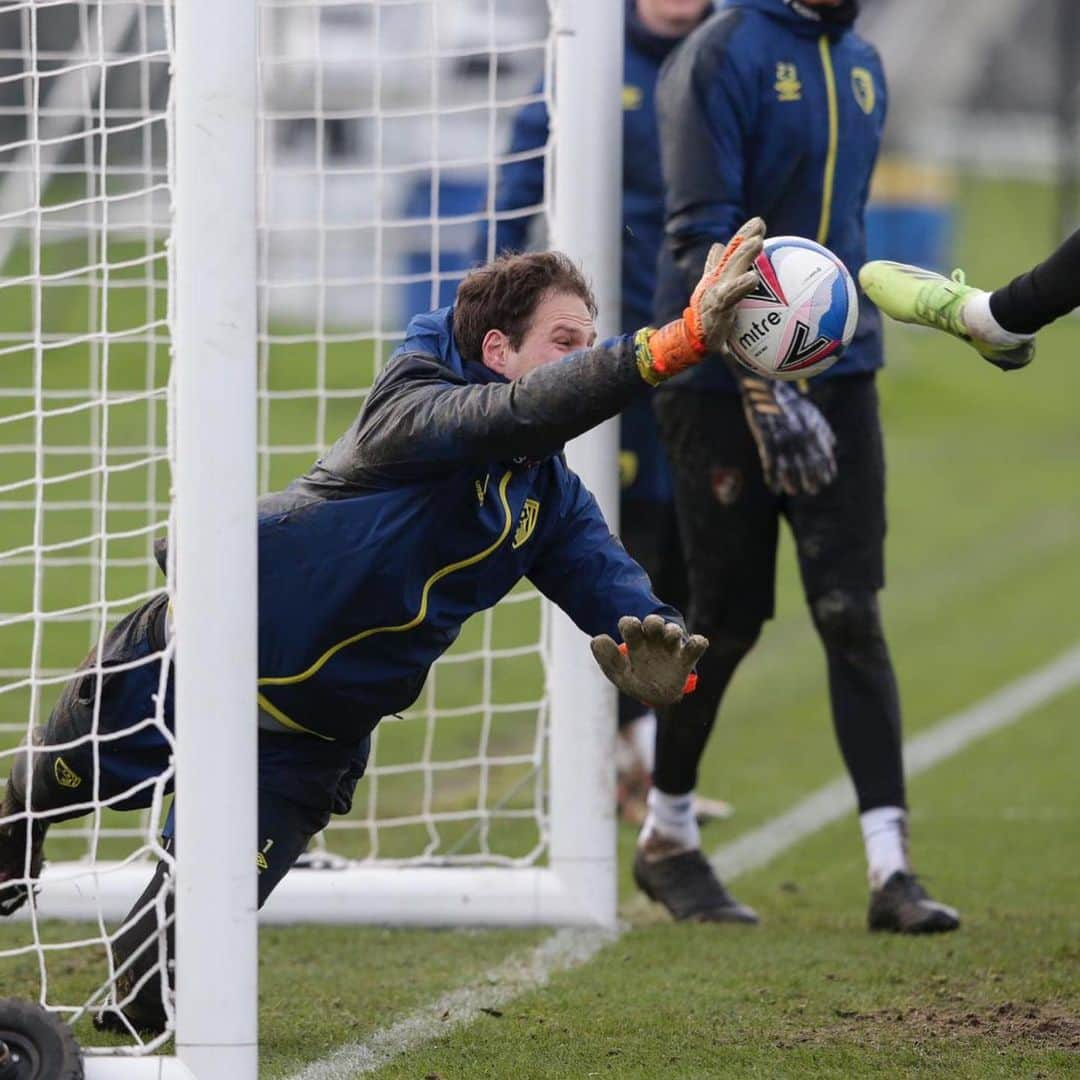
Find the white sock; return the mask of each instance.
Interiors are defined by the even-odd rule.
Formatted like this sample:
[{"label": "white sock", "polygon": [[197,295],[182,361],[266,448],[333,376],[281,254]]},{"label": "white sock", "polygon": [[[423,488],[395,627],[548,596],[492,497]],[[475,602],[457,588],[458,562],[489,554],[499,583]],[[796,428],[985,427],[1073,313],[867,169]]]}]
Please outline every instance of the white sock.
[{"label": "white sock", "polygon": [[868,866],[868,876],[872,889],[883,885],[895,871],[908,871],[907,846],[907,819],[905,809],[898,807],[887,806],[873,809],[860,814],[860,820]]},{"label": "white sock", "polygon": [[1030,340],[1034,335],[1017,334],[1004,329],[994,317],[990,308],[990,292],[978,291],[965,300],[962,312],[962,319],[971,336],[992,344],[1006,347],[1018,345]]},{"label": "white sock", "polygon": [[694,811],[693,792],[680,795],[668,795],[653,787],[647,795],[648,812],[639,839],[639,846],[656,835],[690,849],[700,848],[700,834]]},{"label": "white sock", "polygon": [[654,770],[655,760],[655,745],[657,725],[657,718],[655,712],[650,709],[631,723],[628,728],[628,735],[639,762],[643,769],[651,775]]}]

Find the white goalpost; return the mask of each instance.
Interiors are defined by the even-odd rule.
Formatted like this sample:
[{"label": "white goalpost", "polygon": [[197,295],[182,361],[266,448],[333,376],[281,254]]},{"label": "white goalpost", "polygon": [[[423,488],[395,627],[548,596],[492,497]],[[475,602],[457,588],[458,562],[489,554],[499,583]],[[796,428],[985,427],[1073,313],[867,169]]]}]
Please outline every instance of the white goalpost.
[{"label": "white goalpost", "polygon": [[[255,494],[281,488],[308,468],[355,416],[374,377],[403,337],[408,316],[442,305],[499,222],[528,221],[528,243],[561,248],[582,265],[598,293],[601,337],[617,330],[622,133],[622,0],[182,0],[27,0],[0,11],[0,363],[0,567],[0,776],[50,711],[82,659],[124,615],[166,587],[154,562],[154,540],[169,536],[172,638],[144,662],[175,673],[175,771],[156,782],[149,810],[122,813],[88,790],[85,817],[51,827],[39,895],[14,920],[0,921],[0,968],[19,990],[69,1021],[87,1052],[87,1076],[255,1077],[257,1069],[255,861]],[[614,692],[594,665],[584,636],[525,583],[493,611],[472,620],[409,712],[383,720],[352,810],[333,823],[269,899],[262,920],[438,926],[615,924]],[[175,995],[165,1036],[99,1046],[88,1019],[123,994],[107,949],[158,858],[175,860]],[[617,428],[613,422],[570,444],[567,457],[617,524]],[[496,191],[506,169],[524,161],[541,164],[542,186],[532,203],[497,208]],[[543,101],[551,119],[546,143],[510,149],[514,116]],[[175,855],[160,840],[173,774],[178,788]],[[150,725],[166,735],[164,676]],[[86,973],[70,980],[61,962],[86,958]],[[90,657],[97,696],[104,667]],[[159,1054],[173,1036],[176,1057]]]}]

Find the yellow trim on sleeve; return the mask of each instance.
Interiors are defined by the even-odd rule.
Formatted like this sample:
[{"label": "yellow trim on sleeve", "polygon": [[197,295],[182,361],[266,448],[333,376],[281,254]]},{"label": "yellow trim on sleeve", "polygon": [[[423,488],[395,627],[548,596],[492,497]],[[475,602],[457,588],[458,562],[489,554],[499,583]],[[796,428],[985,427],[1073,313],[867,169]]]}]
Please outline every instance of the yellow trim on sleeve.
[{"label": "yellow trim on sleeve", "polygon": [[823,193],[821,213],[816,239],[818,243],[825,244],[830,225],[833,190],[838,143],[838,117],[835,75],[831,59],[828,35],[822,35],[819,39],[819,48],[825,80],[829,134],[823,185]]},{"label": "yellow trim on sleeve", "polygon": [[[379,633],[395,633],[408,631],[421,624],[426,617],[430,590],[439,580],[456,571],[474,565],[490,555],[500,546],[509,534],[512,524],[511,513],[506,492],[512,473],[508,469],[500,480],[498,492],[505,519],[502,529],[497,539],[489,546],[479,553],[441,568],[433,573],[425,582],[422,591],[420,607],[412,619],[399,625],[368,628],[339,642],[327,650],[305,670],[295,675],[259,678],[258,686],[275,686],[296,684],[312,677],[335,655],[343,649],[364,639]],[[259,702],[273,717],[289,727],[302,731],[308,731],[267,702],[260,693]]]}]

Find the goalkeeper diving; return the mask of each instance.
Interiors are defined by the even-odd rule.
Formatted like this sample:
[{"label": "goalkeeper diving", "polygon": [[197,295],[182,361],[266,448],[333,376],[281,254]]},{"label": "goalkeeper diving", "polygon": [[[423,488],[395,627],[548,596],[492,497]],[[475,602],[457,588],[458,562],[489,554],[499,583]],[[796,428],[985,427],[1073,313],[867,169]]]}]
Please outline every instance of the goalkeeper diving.
[{"label": "goalkeeper diving", "polygon": [[[754,287],[753,261],[762,250],[765,223],[753,218],[724,246],[716,245],[682,319],[596,344],[596,304],[588,282],[570,260],[556,252],[505,255],[465,277],[451,307],[415,317],[351,427],[302,479],[259,500],[258,725],[258,901],[260,906],[333,813],[346,813],[367,762],[371,733],[382,717],[412,706],[434,661],[452,645],[467,617],[494,605],[525,576],[591,636],[594,656],[610,682],[637,700],[661,706],[680,701],[707,640],[687,634],[681,614],[654,596],[648,577],[611,533],[593,497],[567,465],[562,446],[725,345],[736,303]],[[168,594],[163,591],[119,622],[67,683],[47,722],[15,758],[0,810],[0,915],[15,912],[37,887],[47,825],[92,811],[90,797],[119,810],[149,806],[172,753],[170,738],[150,718],[160,697],[165,726],[173,727],[173,679],[161,666],[169,637]],[[159,933],[158,908],[171,913],[170,869],[164,859],[113,944],[118,1007],[97,1017],[101,1027],[161,1031],[166,1019],[152,938]],[[180,777],[177,797],[197,797],[197,778]],[[174,841],[171,813],[164,829],[167,847]]]}]

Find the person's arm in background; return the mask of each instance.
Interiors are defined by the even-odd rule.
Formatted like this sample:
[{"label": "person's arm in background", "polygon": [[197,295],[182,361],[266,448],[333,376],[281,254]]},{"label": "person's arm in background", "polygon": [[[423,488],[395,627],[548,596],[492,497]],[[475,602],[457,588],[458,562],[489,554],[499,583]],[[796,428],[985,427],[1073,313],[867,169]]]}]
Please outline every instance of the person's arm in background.
[{"label": "person's arm in background", "polygon": [[[544,149],[549,139],[549,118],[545,100],[541,98],[523,107],[515,118],[507,157],[520,159],[507,161],[498,168],[494,206],[496,214],[539,207],[544,195],[545,157]],[[487,219],[481,222],[474,251],[474,263],[483,264],[504,250],[522,250],[527,242],[530,226],[537,214],[523,212],[496,219],[493,238]],[[536,94],[543,94],[543,82],[534,89]]]}]

